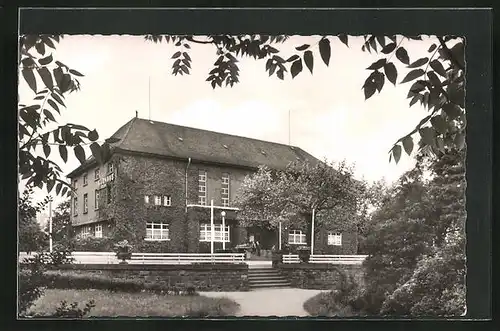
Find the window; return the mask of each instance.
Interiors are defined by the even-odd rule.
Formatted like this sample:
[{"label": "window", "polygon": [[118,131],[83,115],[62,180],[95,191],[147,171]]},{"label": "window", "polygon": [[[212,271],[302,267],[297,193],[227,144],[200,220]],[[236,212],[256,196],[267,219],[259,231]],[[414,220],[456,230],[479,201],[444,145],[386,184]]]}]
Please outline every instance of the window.
[{"label": "window", "polygon": [[158,206],[162,205],[162,197],[158,195],[155,195],[154,198],[154,203],[157,207]]},{"label": "window", "polygon": [[109,162],[108,165],[108,174],[113,173],[114,169],[114,164],[111,162]]},{"label": "window", "polygon": [[88,183],[87,178],[87,174],[86,172],[83,176],[83,186],[86,186]]},{"label": "window", "polygon": [[202,170],[199,170],[199,197],[198,204],[201,205],[206,205],[206,192],[207,176],[206,171]]},{"label": "window", "polygon": [[79,181],[75,180],[73,182],[73,188],[76,189],[77,189],[77,186],[78,182]]},{"label": "window", "polygon": [[159,222],[150,222],[146,223],[146,236],[145,240],[163,241],[170,240],[169,235],[169,226],[167,223]]},{"label": "window", "polygon": [[149,204],[150,200],[149,196],[147,194],[146,196],[145,194],[144,199],[145,204]]},{"label": "window", "polygon": [[100,178],[100,169],[98,168],[96,169],[95,169],[94,173],[94,177],[95,181],[98,181]]},{"label": "window", "polygon": [[103,235],[102,230],[102,225],[100,224],[96,224],[95,227],[95,237],[98,238],[102,238]]},{"label": "window", "polygon": [[171,196],[169,195],[167,196],[163,196],[163,200],[164,204],[162,205],[167,206],[171,206]]},{"label": "window", "polygon": [[106,188],[107,194],[107,202],[109,205],[112,201],[112,192],[111,187],[109,184]]},{"label": "window", "polygon": [[83,226],[81,230],[81,237],[84,238],[89,237],[91,234],[91,226]]},{"label": "window", "polygon": [[333,232],[329,232],[327,237],[328,245],[341,246],[342,244],[342,234],[340,233]]},{"label": "window", "polygon": [[78,214],[78,199],[79,198],[75,197],[73,199],[73,212],[74,214],[72,215],[77,216]]},{"label": "window", "polygon": [[99,204],[100,194],[99,190],[95,190],[95,202],[94,207],[95,205],[95,210],[98,210],[99,208]]},{"label": "window", "polygon": [[[228,242],[230,241],[230,237],[229,233],[230,233],[229,227],[230,226],[226,225],[224,230],[222,229],[222,225],[220,224],[215,224],[214,227],[214,242]],[[200,224],[200,241],[205,242],[210,242],[211,240],[211,225],[209,224]]]},{"label": "window", "polygon": [[291,230],[290,232],[289,230],[289,234],[288,238],[289,244],[306,244],[306,234],[305,234],[300,230]]},{"label": "window", "polygon": [[86,214],[88,213],[88,195],[86,192],[83,196],[83,213]]},{"label": "window", "polygon": [[227,173],[223,173],[222,175],[221,194],[222,202],[222,206],[227,207],[229,206],[229,185],[230,187],[229,180],[229,174]]}]

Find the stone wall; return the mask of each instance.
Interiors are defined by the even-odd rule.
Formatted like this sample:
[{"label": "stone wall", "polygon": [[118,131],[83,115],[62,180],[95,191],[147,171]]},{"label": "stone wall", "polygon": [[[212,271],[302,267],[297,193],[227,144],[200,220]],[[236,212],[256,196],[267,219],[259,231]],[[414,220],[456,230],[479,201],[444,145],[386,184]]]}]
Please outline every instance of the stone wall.
[{"label": "stone wall", "polygon": [[340,281],[341,272],[345,272],[354,276],[357,281],[363,281],[363,270],[361,265],[342,265],[320,264],[280,264],[278,267],[283,275],[289,279],[292,287],[307,289],[316,289],[327,290],[334,289]]},{"label": "stone wall", "polygon": [[76,274],[98,274],[117,279],[140,279],[147,283],[165,283],[165,285],[183,287],[190,286],[194,286],[197,291],[246,291],[249,289],[248,284],[248,264],[204,264],[179,266],[175,265],[139,265],[105,264],[101,265],[95,264],[72,264],[68,265],[59,266],[58,270],[70,271]]}]

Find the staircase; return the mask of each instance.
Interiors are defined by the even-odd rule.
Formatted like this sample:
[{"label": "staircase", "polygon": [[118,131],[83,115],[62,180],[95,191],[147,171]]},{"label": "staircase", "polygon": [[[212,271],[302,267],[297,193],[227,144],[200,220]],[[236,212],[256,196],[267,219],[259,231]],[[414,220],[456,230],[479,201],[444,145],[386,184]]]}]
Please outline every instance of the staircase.
[{"label": "staircase", "polygon": [[250,268],[248,271],[248,275],[249,285],[250,289],[273,288],[283,288],[290,287],[290,282],[282,275],[281,275],[280,271],[272,268]]}]

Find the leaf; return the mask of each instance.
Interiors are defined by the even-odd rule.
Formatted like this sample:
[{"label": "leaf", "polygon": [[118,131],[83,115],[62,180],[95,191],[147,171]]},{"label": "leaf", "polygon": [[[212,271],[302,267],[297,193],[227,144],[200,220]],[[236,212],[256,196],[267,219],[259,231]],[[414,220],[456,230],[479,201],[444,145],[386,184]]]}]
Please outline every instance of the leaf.
[{"label": "leaf", "polygon": [[383,59],[379,59],[379,60],[371,64],[367,69],[370,70],[376,70],[381,68],[386,64],[386,60],[384,57]]},{"label": "leaf", "polygon": [[454,59],[458,62],[461,67],[464,67],[465,65],[464,50],[464,46],[463,42],[458,42],[460,43],[455,44],[450,50],[452,54]]},{"label": "leaf", "polygon": [[337,36],[341,42],[345,44],[345,45],[349,47],[348,44],[348,36],[345,34],[341,34],[337,35]]},{"label": "leaf", "polygon": [[46,117],[50,120],[54,122],[56,122],[55,118],[54,117],[50,111],[46,109],[44,109],[43,112]]},{"label": "leaf", "polygon": [[51,97],[64,107],[65,107],[64,101],[63,103],[61,96],[60,98],[56,93],[52,92],[54,93],[51,93]]},{"label": "leaf", "polygon": [[42,80],[46,87],[50,90],[52,90],[54,86],[52,76],[48,69],[46,67],[42,67],[38,69],[38,73],[42,79]]},{"label": "leaf", "polygon": [[386,45],[385,36],[376,36],[376,39],[379,44],[383,47]]},{"label": "leaf", "polygon": [[436,49],[437,45],[435,43],[433,44],[429,47],[428,52],[430,53],[434,51]]},{"label": "leaf", "polygon": [[419,130],[419,134],[421,135],[423,142],[427,145],[432,146],[433,142],[434,142],[435,132],[433,128],[431,127],[424,127]]},{"label": "leaf", "polygon": [[59,182],[56,186],[56,195],[59,195],[60,192],[62,187],[62,183]]},{"label": "leaf", "polygon": [[454,139],[454,142],[456,145],[460,150],[463,149],[463,148],[465,144],[465,134],[464,132],[460,132],[459,134],[458,132]]},{"label": "leaf", "polygon": [[59,108],[55,102],[53,100],[49,99],[47,101],[50,106],[60,114],[60,112]]},{"label": "leaf", "polygon": [[179,57],[182,53],[180,51],[176,51],[178,52],[174,53],[172,57],[171,58],[171,59],[175,59]]},{"label": "leaf", "polygon": [[99,136],[96,130],[95,129],[91,131],[90,130],[87,136],[90,141],[94,141],[98,140]]},{"label": "leaf", "polygon": [[411,155],[412,151],[413,151],[414,145],[413,138],[410,136],[406,136],[402,141],[403,147],[407,155]]},{"label": "leaf", "polygon": [[43,150],[46,158],[48,158],[50,154],[51,150],[51,149],[50,145],[46,144],[43,145]]},{"label": "leaf", "polygon": [[45,53],[45,47],[43,43],[39,42],[35,44],[35,47],[38,53],[40,53],[42,55],[46,54]]},{"label": "leaf", "polygon": [[[296,54],[294,55],[293,55],[285,61],[287,62],[291,62],[296,60],[300,58],[300,56]],[[268,61],[272,61],[270,58]]]},{"label": "leaf", "polygon": [[[266,67],[265,65],[266,71],[270,71],[270,69],[273,63],[273,61],[271,58],[266,61]],[[215,69],[214,69],[208,74],[212,74],[212,71],[214,71],[214,74],[216,70],[217,72],[217,68]],[[270,73],[269,77],[271,75]]]},{"label": "leaf", "polygon": [[447,123],[443,117],[438,115],[433,117],[432,117],[430,121],[432,125],[436,130],[437,132],[442,133],[446,133],[447,131]]},{"label": "leaf", "polygon": [[[225,55],[230,58],[233,62],[238,62],[237,60],[232,54],[228,53]],[[191,59],[188,53],[187,52],[183,52],[183,54],[184,58],[188,60],[189,61],[191,61]]]},{"label": "leaf", "polygon": [[398,163],[401,157],[401,154],[402,150],[400,145],[398,144],[394,146],[392,150],[392,154],[396,163]]},{"label": "leaf", "polygon": [[68,157],[67,149],[65,145],[59,145],[59,153],[62,159],[66,164]]},{"label": "leaf", "polygon": [[428,57],[423,57],[425,58],[421,58],[415,61],[406,67],[409,68],[416,68],[421,66],[427,63],[429,59]]},{"label": "leaf", "polygon": [[115,143],[121,140],[117,138],[109,138],[104,141],[108,144],[110,144]]},{"label": "leaf", "polygon": [[84,75],[77,71],[73,69],[69,69],[69,72],[74,75],[76,76],[83,77],[84,77]]},{"label": "leaf", "polygon": [[379,93],[382,89],[384,85],[385,81],[385,75],[379,72],[375,72],[377,73],[374,76],[374,81],[376,85],[376,87]]},{"label": "leaf", "polygon": [[446,72],[442,64],[439,60],[438,61],[437,59],[430,62],[430,67],[436,72],[440,75],[446,78],[447,77]]},{"label": "leaf", "polygon": [[403,63],[407,65],[409,64],[409,57],[407,52],[404,47],[399,47],[396,52],[396,57]]},{"label": "leaf", "polygon": [[304,44],[295,48],[297,49],[295,50],[302,51],[303,51],[309,48],[311,46],[308,44]]},{"label": "leaf", "polygon": [[406,77],[399,83],[402,84],[408,82],[417,78],[423,75],[424,75],[425,71],[422,69],[415,69],[411,71],[406,75]]},{"label": "leaf", "polygon": [[32,69],[22,69],[22,74],[29,87],[36,93],[37,92],[36,81],[34,74]]},{"label": "leaf", "polygon": [[293,78],[299,74],[302,70],[303,69],[302,60],[300,59],[292,63],[291,70],[290,68],[292,77]]},{"label": "leaf", "polygon": [[397,45],[395,42],[393,42],[388,44],[382,48],[381,52],[385,54],[389,54],[389,53],[393,52]]},{"label": "leaf", "polygon": [[377,88],[377,85],[372,81],[368,81],[370,82],[365,83],[364,90],[365,100],[369,99],[375,92]]},{"label": "leaf", "polygon": [[437,75],[436,75],[434,71],[433,71],[426,72],[430,82],[436,87],[441,87],[441,82]]},{"label": "leaf", "polygon": [[313,71],[313,68],[314,64],[313,55],[311,51],[309,50],[304,52],[304,61],[307,67],[311,73],[312,75]]},{"label": "leaf", "polygon": [[102,162],[102,158],[101,149],[98,143],[95,142],[90,145],[90,149],[92,153],[92,154],[97,161],[97,162],[101,164]]},{"label": "leaf", "polygon": [[393,85],[396,85],[397,75],[397,70],[395,66],[392,62],[391,62],[384,64],[384,71],[387,78]]},{"label": "leaf", "polygon": [[[409,91],[413,93],[414,94],[416,94],[424,90],[425,88],[425,87],[422,83],[421,85],[421,81],[416,81],[411,87]],[[409,96],[412,97],[413,95]]]},{"label": "leaf", "polygon": [[416,95],[415,94],[410,102],[410,107],[412,107],[417,101],[421,100],[421,95],[419,94]]},{"label": "leaf", "polygon": [[331,55],[331,48],[329,39],[325,38],[322,38],[319,43],[319,47],[320,55],[324,63],[328,66],[329,64],[330,59]]},{"label": "leaf", "polygon": [[47,186],[47,191],[50,193],[52,190],[55,184],[55,180],[51,179],[53,180],[47,180],[46,184]]},{"label": "leaf", "polygon": [[82,146],[78,145],[77,144],[74,148],[74,153],[76,157],[82,165],[85,161],[85,152]]},{"label": "leaf", "polygon": [[46,65],[52,62],[53,60],[53,59],[52,55],[50,55],[44,58],[42,58],[39,60],[38,61],[40,65]]},{"label": "leaf", "polygon": [[462,113],[462,111],[458,105],[451,103],[445,103],[442,108],[446,115],[452,119],[455,119],[459,117]]},{"label": "leaf", "polygon": [[284,78],[284,74],[283,70],[279,69],[281,70],[278,70],[276,74],[279,79],[283,80]]}]

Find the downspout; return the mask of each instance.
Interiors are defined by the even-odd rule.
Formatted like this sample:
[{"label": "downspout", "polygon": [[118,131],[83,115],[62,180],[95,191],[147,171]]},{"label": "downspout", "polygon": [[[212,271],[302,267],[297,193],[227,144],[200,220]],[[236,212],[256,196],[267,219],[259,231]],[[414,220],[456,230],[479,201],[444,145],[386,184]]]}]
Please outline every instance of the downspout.
[{"label": "downspout", "polygon": [[185,211],[187,214],[188,196],[188,169],[191,163],[191,158],[188,158],[188,162],[185,173]]},{"label": "downspout", "polygon": [[184,235],[185,241],[185,252],[189,252],[189,233],[188,216],[188,212],[187,214],[188,209],[187,204],[188,206],[188,170],[191,163],[191,159],[189,156],[188,161],[185,173],[185,237]]}]

